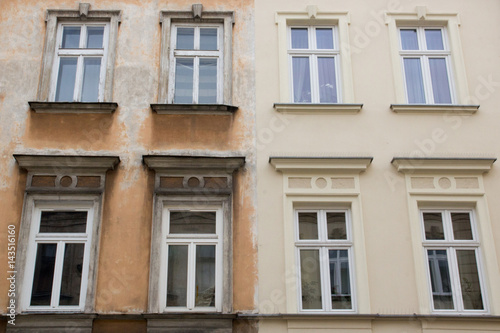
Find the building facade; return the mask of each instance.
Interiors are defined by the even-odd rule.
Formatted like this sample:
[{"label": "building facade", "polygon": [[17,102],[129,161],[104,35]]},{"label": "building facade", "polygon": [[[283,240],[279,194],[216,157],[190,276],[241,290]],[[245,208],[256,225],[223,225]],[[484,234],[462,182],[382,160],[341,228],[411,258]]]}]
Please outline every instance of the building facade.
[{"label": "building facade", "polygon": [[0,136],[2,153],[0,163],[0,235],[2,239],[0,285],[2,309],[0,332],[338,332],[389,333],[500,332],[500,208],[500,179],[496,159],[500,154],[496,144],[500,79],[500,4],[493,0],[475,2],[460,0],[286,1],[185,1],[119,0],[82,2],[65,0],[42,1],[4,1],[0,3]]}]

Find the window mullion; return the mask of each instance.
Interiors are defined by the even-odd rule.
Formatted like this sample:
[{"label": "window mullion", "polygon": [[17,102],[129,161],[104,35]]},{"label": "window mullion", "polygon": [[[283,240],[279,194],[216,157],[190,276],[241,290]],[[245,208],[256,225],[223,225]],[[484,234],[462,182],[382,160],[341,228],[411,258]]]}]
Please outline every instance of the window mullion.
[{"label": "window mullion", "polygon": [[194,58],[193,67],[193,103],[197,105],[199,98],[199,62],[200,58],[199,56],[195,56]]},{"label": "window mullion", "polygon": [[73,102],[80,101],[81,97],[83,81],[83,77],[84,57],[85,56],[81,55],[79,56],[78,57],[77,64],[77,68],[75,78],[75,85],[73,98]]},{"label": "window mullion", "polygon": [[328,289],[329,277],[329,272],[328,265],[329,267],[328,253],[328,249],[325,247],[319,247],[320,263],[320,269],[321,285],[322,307],[322,311],[331,311],[331,303],[330,306],[328,300],[329,296]]},{"label": "window mullion", "polygon": [[195,258],[196,245],[194,242],[190,242],[188,246],[188,265],[187,288],[187,298],[186,305],[189,310],[193,310],[195,303],[195,265]]},{"label": "window mullion", "polygon": [[454,305],[455,309],[460,312],[464,310],[463,306],[461,289],[459,275],[457,258],[456,254],[456,250],[454,247],[450,247],[447,249],[449,252],[448,256],[450,264],[449,266],[452,284],[453,292],[452,291]]},{"label": "window mullion", "polygon": [[59,302],[61,285],[62,276],[64,260],[65,244],[64,240],[57,243],[56,258],[54,268],[54,273],[52,289],[51,302],[51,307],[54,308],[59,306]]},{"label": "window mullion", "polygon": [[426,103],[429,104],[434,104],[434,99],[432,87],[432,86],[429,63],[429,59],[428,55],[422,55],[421,58],[421,63],[423,79],[425,95],[426,95]]},{"label": "window mullion", "polygon": [[319,90],[319,83],[318,62],[318,56],[315,54],[309,56],[310,67],[311,73],[311,102],[314,103],[319,103],[320,101]]}]

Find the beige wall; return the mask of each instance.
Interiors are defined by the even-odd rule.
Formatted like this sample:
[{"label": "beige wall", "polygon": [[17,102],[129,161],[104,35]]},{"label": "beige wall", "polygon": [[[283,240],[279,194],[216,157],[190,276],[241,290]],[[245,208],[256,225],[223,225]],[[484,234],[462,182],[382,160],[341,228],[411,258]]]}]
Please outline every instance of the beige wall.
[{"label": "beige wall", "polygon": [[[16,164],[12,153],[44,154],[119,155],[121,162],[117,170],[108,173],[104,199],[95,309],[100,313],[140,313],[146,311],[148,290],[154,172],[148,170],[142,163],[142,155],[155,154],[243,155],[247,157],[245,167],[237,173],[234,191],[234,262],[234,310],[244,312],[254,310],[256,295],[255,188],[253,135],[254,131],[254,90],[253,1],[225,1],[199,0],[207,11],[234,11],[235,19],[233,34],[233,103],[240,108],[234,115],[158,115],[151,110],[150,103],[157,103],[160,60],[160,10],[190,11],[193,1],[90,1],[91,10],[122,10],[121,23],[119,27],[114,78],[113,101],[118,103],[118,109],[111,115],[81,114],[37,114],[29,110],[28,101],[36,100],[45,36],[45,9],[78,9],[78,1],[20,1],[1,1],[0,6],[0,33],[3,37],[0,43],[0,187],[0,238],[7,239],[7,225],[13,224],[19,232],[26,175]],[[0,294],[7,295],[6,270],[0,272]],[[1,249],[0,262],[7,263],[6,249]],[[0,312],[4,313],[8,299],[2,296]]]},{"label": "beige wall", "polygon": [[[496,129],[500,119],[498,108],[500,101],[500,67],[498,61],[500,50],[499,2],[495,1],[411,1],[395,0],[355,1],[320,0],[309,2],[284,0],[268,1],[256,0],[256,46],[258,218],[259,224],[259,308],[262,313],[276,314],[287,312],[287,277],[294,279],[297,272],[286,267],[285,256],[284,223],[291,223],[284,216],[283,174],[274,170],[268,161],[269,157],[278,155],[318,157],[353,156],[373,156],[373,162],[359,178],[366,256],[367,276],[357,277],[368,280],[369,294],[357,296],[369,299],[370,314],[397,315],[409,315],[422,313],[417,282],[428,277],[417,274],[413,256],[421,256],[422,252],[414,253],[405,179],[391,164],[392,157],[400,156],[500,157],[500,132]],[[307,12],[306,5],[316,5],[319,12],[348,12],[354,98],[353,103],[363,103],[363,109],[357,114],[282,114],[273,109],[273,103],[285,102],[280,100],[279,41],[275,16],[277,12]],[[428,14],[459,13],[459,31],[469,96],[480,105],[478,112],[470,116],[435,114],[404,114],[392,112],[390,105],[397,102],[388,26],[384,15],[384,11],[416,13],[416,6],[425,6]],[[478,221],[491,224],[494,243],[500,244],[500,207],[497,203],[500,198],[498,161],[489,173],[484,175],[486,202],[489,208],[489,221]],[[421,332],[421,324],[401,322],[375,322],[371,328],[372,332]],[[490,304],[490,315],[500,315],[497,300],[499,276],[486,287]],[[286,331],[286,322],[262,319],[261,331],[276,332]],[[491,257],[500,259],[500,246],[496,245],[491,250]],[[500,264],[497,259],[491,269],[496,274]],[[500,330],[498,321],[494,331]]]}]

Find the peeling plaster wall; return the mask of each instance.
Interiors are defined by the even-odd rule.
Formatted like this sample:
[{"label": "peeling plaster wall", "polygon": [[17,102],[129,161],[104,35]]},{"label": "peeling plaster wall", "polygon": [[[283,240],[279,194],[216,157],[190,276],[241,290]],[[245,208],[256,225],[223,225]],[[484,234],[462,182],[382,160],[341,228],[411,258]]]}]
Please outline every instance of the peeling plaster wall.
[{"label": "peeling plaster wall", "polygon": [[[252,312],[255,308],[257,276],[256,260],[255,165],[254,137],[255,127],[254,33],[253,1],[240,0],[218,1],[195,1],[203,4],[205,10],[235,11],[235,24],[233,30],[233,104],[240,108],[233,116],[194,115],[158,115],[150,109],[150,103],[157,103],[161,32],[159,20],[161,10],[191,11],[192,1],[125,0],[121,1],[89,0],[91,10],[121,10],[122,14],[118,34],[112,100],[120,105],[113,114],[37,114],[30,110],[27,102],[36,100],[45,36],[45,9],[78,9],[78,1],[61,0],[45,1],[24,0],[20,1],[7,0],[0,2],[0,171],[0,239],[6,239],[7,225],[14,224],[18,232],[22,209],[26,174],[17,166],[12,154],[39,154],[119,155],[121,161],[117,170],[108,173],[104,200],[95,310],[100,313],[140,313],[146,311],[147,304],[154,173],[142,165],[142,155],[158,153],[169,154],[244,155],[248,158],[245,167],[237,173],[234,191],[234,300],[233,304],[235,311]],[[6,271],[0,269],[0,295],[7,295]],[[5,313],[8,298],[0,297],[1,313]],[[6,250],[0,249],[0,262],[7,263]]]}]

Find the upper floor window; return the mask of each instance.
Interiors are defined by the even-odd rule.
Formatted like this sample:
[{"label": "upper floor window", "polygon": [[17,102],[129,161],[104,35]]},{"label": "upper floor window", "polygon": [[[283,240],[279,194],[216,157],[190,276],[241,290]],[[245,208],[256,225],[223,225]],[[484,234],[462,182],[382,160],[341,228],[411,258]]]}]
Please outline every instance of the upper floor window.
[{"label": "upper floor window", "polygon": [[184,104],[219,104],[223,103],[223,66],[224,62],[223,55],[223,24],[204,24],[200,25],[186,24],[176,24],[172,26],[172,30],[170,53],[170,69],[168,99],[169,103]]},{"label": "upper floor window", "polygon": [[103,93],[106,70],[106,66],[109,30],[109,24],[105,23],[96,23],[74,24],[58,23],[57,41],[55,52],[53,79],[51,93],[51,99],[57,102],[94,102],[103,101]]},{"label": "upper floor window", "polygon": [[349,211],[345,210],[296,210],[296,246],[300,275],[300,311],[330,311],[353,310],[352,280],[352,239],[350,233]]},{"label": "upper floor window", "polygon": [[451,53],[446,36],[446,29],[438,27],[404,27],[399,28],[400,46],[400,52],[406,91],[407,104],[450,104],[454,102],[450,59]]},{"label": "upper floor window", "polygon": [[339,86],[338,81],[339,74],[338,68],[339,48],[336,29],[334,26],[312,26],[298,27],[291,26],[289,30],[288,52],[291,70],[290,75],[292,97],[293,103],[336,103],[340,102]]},{"label": "upper floor window", "polygon": [[482,277],[480,266],[480,257],[478,237],[472,211],[468,210],[421,210],[423,237],[423,244],[427,258],[432,301],[434,311],[456,311],[460,312],[479,311],[485,312],[485,304]]}]

